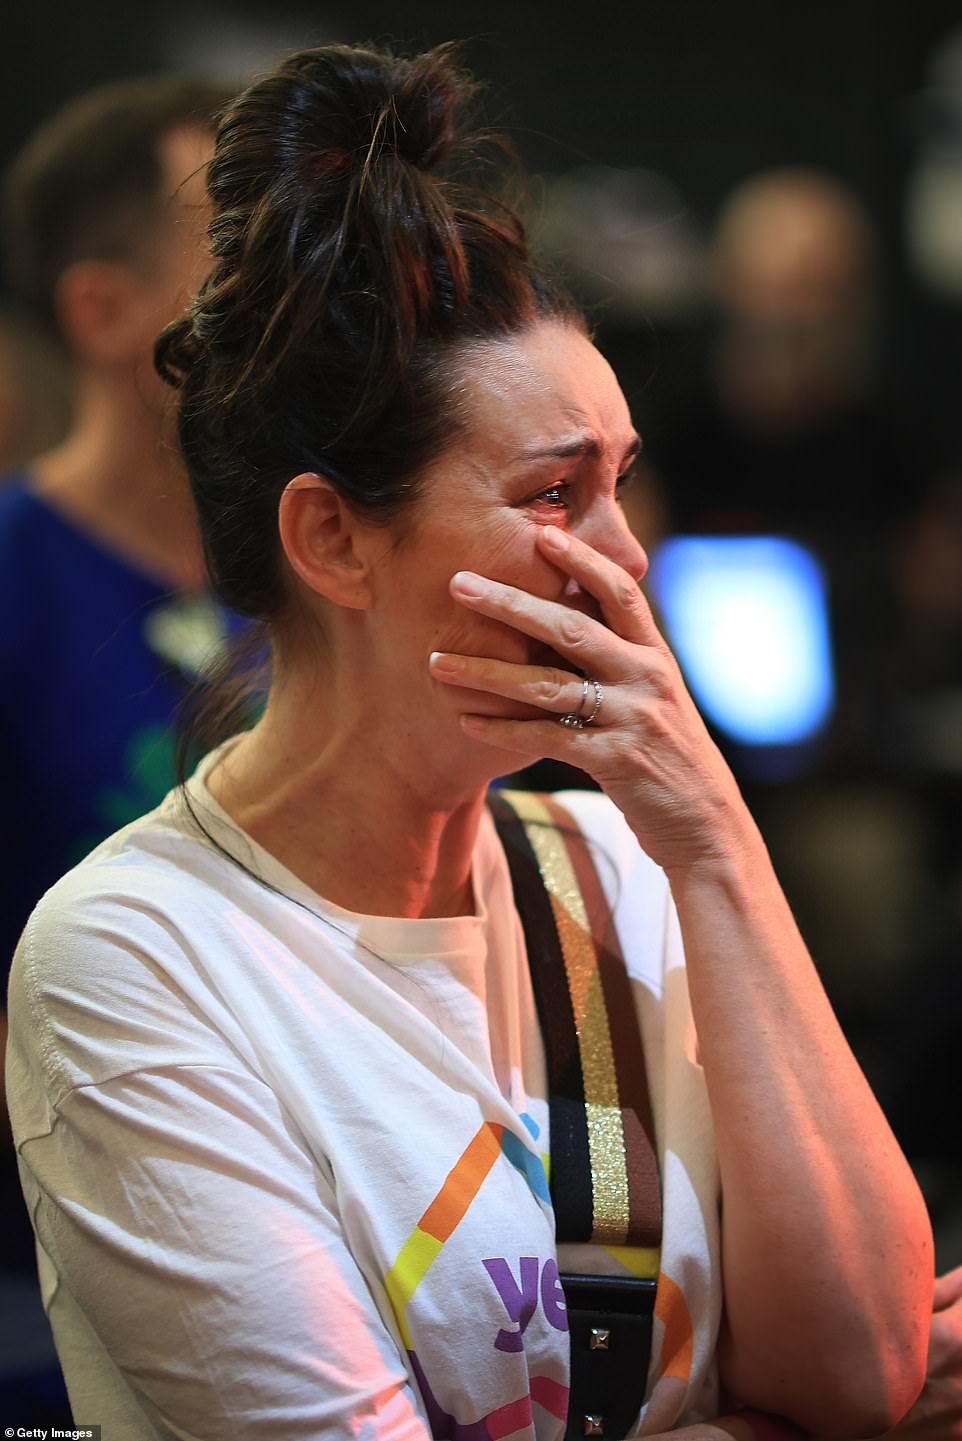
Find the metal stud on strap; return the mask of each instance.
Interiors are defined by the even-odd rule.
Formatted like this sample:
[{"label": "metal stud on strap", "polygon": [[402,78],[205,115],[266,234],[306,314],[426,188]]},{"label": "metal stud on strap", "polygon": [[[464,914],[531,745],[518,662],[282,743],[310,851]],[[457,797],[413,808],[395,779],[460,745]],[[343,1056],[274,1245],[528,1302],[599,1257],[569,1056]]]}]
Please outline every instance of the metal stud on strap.
[{"label": "metal stud on strap", "polygon": [[584,1436],[603,1436],[603,1416],[596,1414],[586,1414],[584,1417]]},{"label": "metal stud on strap", "polygon": [[610,1330],[603,1328],[592,1327],[589,1333],[589,1350],[608,1350],[609,1346]]}]

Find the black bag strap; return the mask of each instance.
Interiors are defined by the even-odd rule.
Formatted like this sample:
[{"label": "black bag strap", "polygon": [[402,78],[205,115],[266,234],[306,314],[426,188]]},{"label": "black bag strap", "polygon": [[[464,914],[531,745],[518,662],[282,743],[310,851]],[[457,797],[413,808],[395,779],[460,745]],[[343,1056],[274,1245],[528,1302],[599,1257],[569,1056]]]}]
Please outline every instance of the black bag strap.
[{"label": "black bag strap", "polygon": [[558,1241],[659,1247],[662,1227],[661,1194],[642,1040],[630,981],[590,848],[570,814],[552,796],[498,789],[488,801],[508,862],[517,907],[523,926],[534,994],[546,1052],[549,1093],[551,1188]]},{"label": "black bag strap", "polygon": [[[662,1205],[641,1033],[625,963],[591,851],[573,818],[552,796],[502,790],[491,792],[488,802],[509,864],[516,907],[521,919],[547,1063],[549,1095],[550,1183],[558,1241],[661,1247]],[[635,1422],[644,1400],[651,1351],[656,1285],[654,1277],[562,1273],[560,1277],[566,1300],[571,1350],[566,1441],[587,1436],[623,1439]]]}]

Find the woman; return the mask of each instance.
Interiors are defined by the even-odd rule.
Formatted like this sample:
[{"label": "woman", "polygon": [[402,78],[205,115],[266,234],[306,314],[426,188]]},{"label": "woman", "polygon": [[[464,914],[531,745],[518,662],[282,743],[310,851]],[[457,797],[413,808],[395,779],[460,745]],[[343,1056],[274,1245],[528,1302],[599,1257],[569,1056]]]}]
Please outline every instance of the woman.
[{"label": "woman", "polygon": [[209,176],[214,268],[194,307],[160,339],[158,368],[180,391],[180,431],[215,583],[227,605],[267,623],[273,651],[273,686],[260,722],[209,754],[181,795],[106,843],[48,894],[27,926],[13,978],[10,1089],[26,1194],[38,1236],[43,1285],[78,1420],[101,1422],[106,1437],[557,1436],[564,1430],[569,1355],[551,1204],[541,1164],[549,1133],[544,1051],[508,870],[484,800],[491,780],[541,755],[581,766],[605,791],[560,798],[594,854],[640,1016],[664,1201],[662,1248],[567,1245],[562,1270],[660,1275],[644,1431],[717,1418],[725,1396],[835,1437],[873,1434],[898,1421],[922,1386],[932,1295],[932,1240],[919,1191],[837,1027],[734,781],[707,735],[637,587],[647,565],[617,499],[639,444],[618,385],[571,305],[536,267],[514,212],[467,181],[439,178],[461,142],[454,115],[472,89],[444,48],[413,60],[330,46],[296,55],[237,99],[224,115]]}]

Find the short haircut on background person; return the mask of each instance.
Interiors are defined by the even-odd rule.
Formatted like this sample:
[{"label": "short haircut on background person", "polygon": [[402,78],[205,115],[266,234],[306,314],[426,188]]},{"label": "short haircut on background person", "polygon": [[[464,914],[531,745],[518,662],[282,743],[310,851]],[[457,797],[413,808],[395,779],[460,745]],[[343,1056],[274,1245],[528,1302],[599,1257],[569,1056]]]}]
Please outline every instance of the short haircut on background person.
[{"label": "short haircut on background person", "polygon": [[211,131],[230,91],[212,81],[178,74],[160,74],[111,82],[70,99],[33,133],[12,163],[5,178],[2,197],[2,249],[6,283],[13,301],[49,332],[64,339],[58,308],[58,284],[71,266],[83,261],[143,265],[151,236],[162,222],[167,201],[163,141],[174,131]]}]

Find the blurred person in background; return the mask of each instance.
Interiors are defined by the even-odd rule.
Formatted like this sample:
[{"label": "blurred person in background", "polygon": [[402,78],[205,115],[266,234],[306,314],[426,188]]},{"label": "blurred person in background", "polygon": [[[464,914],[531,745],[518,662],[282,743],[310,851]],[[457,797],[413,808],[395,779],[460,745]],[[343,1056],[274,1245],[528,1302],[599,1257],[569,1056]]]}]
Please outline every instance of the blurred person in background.
[{"label": "blurred person in background", "polygon": [[883,550],[894,525],[909,508],[919,477],[921,438],[911,433],[911,419],[884,404],[879,381],[878,241],[874,224],[856,195],[836,177],[800,166],[761,172],[736,186],[721,210],[708,267],[713,316],[702,375],[683,398],[680,410],[653,428],[648,447],[671,495],[673,529],[679,533],[770,532],[789,535],[812,548],[828,570],[839,681],[838,707],[831,740],[832,754],[860,755],[873,738],[872,693],[890,607]]},{"label": "blurred person in background", "polygon": [[188,300],[207,267],[203,168],[210,154],[212,116],[227,96],[204,81],[169,75],[112,84],[72,100],[30,139],[4,178],[2,239],[8,285],[19,307],[61,344],[72,374],[73,418],[64,440],[4,479],[0,495],[0,672],[15,704],[4,708],[0,737],[13,766],[6,821],[17,839],[0,883],[0,945],[7,964],[25,916],[42,891],[109,829],[151,805],[171,775],[161,739],[182,689],[177,672],[194,667],[192,618],[205,614],[177,601],[203,592],[203,565],[192,505],[179,459],[166,432],[166,397],[150,361],[155,336]]},{"label": "blurred person in background", "polygon": [[[720,211],[708,265],[713,312],[701,377],[676,413],[652,428],[649,446],[670,494],[672,529],[682,533],[771,533],[799,540],[815,554],[826,574],[835,666],[835,714],[800,766],[801,785],[759,786],[753,798],[783,878],[851,1035],[860,1030],[866,1046],[884,1029],[903,959],[912,952],[928,893],[925,883],[925,820],[912,799],[887,777],[880,711],[899,603],[889,568],[890,542],[912,507],[928,466],[925,438],[906,405],[886,406],[880,375],[879,241],[873,220],[852,190],[833,175],[814,168],[786,167],[754,174],[733,189]],[[745,751],[735,766],[751,786],[753,757]]]},{"label": "blurred person in background", "polygon": [[[962,1261],[962,1161],[953,1109],[962,888],[957,822],[962,755],[962,489],[959,473],[936,469],[947,442],[908,386],[887,406],[880,374],[879,246],[873,222],[849,187],[821,171],[795,168],[761,172],[735,189],[721,210],[710,269],[716,318],[702,386],[680,417],[652,435],[651,447],[665,471],[676,529],[690,532],[765,531],[791,535],[813,549],[828,573],[839,714],[801,777],[749,791],[779,871],[842,1024],[923,1184],[933,1218],[940,1265]],[[949,299],[950,279],[962,276],[962,248],[938,186],[962,194],[957,125],[954,148],[946,144],[909,189],[914,256]],[[962,114],[957,77],[954,111],[943,92],[939,115]]]},{"label": "blurred person in background", "polygon": [[[670,481],[676,529],[692,529],[698,524],[757,521],[823,530],[833,523],[856,524],[873,489],[866,480],[864,467],[877,458],[877,443],[863,459],[867,430],[876,423],[877,245],[873,223],[854,194],[835,177],[815,169],[787,168],[758,173],[735,187],[722,207],[705,268],[714,317],[702,377],[687,400],[688,426],[672,416],[650,445]],[[811,456],[824,463],[813,471]],[[849,477],[839,490],[838,475]]]},{"label": "blurred person in background", "polygon": [[70,381],[68,365],[61,347],[21,314],[8,307],[0,311],[0,487],[25,462],[62,441],[70,422]]},{"label": "blurred person in background", "polygon": [[[0,740],[9,768],[4,800],[4,863],[0,877],[0,971],[5,977],[23,921],[41,893],[106,833],[156,803],[174,775],[170,718],[199,661],[221,632],[222,613],[203,597],[203,565],[192,504],[180,461],[167,436],[165,392],[152,367],[156,335],[182,308],[207,271],[204,168],[211,152],[213,117],[228,97],[222,87],[191,77],[170,74],[111,83],[69,101],[29,139],[4,178],[2,236],[7,285],[17,308],[61,350],[72,381],[72,419],[63,440],[0,481],[0,667],[5,693]],[[33,1271],[33,1247],[10,1152],[3,1148],[0,1189],[6,1234],[4,1268]]]}]

